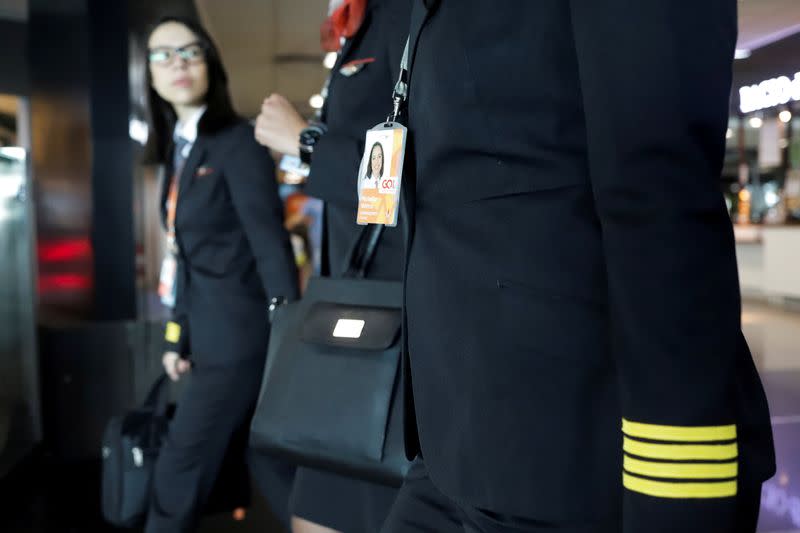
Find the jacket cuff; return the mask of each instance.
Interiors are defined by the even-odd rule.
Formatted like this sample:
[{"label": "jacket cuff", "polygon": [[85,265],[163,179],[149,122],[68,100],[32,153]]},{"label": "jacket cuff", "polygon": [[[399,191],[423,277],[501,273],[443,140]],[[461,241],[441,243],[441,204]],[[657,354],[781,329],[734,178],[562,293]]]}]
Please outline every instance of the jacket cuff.
[{"label": "jacket cuff", "polygon": [[627,490],[656,498],[677,499],[714,499],[735,497],[737,493],[738,466],[737,428],[735,424],[715,426],[669,426],[635,422],[623,418],[622,426],[624,459],[623,464],[623,485]]},{"label": "jacket cuff", "polygon": [[181,323],[174,321],[168,321],[165,326],[164,339],[164,346],[165,351],[172,351],[176,352],[182,357],[188,355],[188,328],[186,328]]}]

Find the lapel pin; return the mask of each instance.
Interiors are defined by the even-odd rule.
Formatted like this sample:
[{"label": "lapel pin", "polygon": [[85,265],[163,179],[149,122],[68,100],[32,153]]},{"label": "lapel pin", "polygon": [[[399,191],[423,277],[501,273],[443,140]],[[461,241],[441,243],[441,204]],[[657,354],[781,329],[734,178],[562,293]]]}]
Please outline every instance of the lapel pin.
[{"label": "lapel pin", "polygon": [[343,65],[339,70],[340,74],[346,77],[350,77],[361,71],[366,65],[375,61],[375,57],[351,61]]}]

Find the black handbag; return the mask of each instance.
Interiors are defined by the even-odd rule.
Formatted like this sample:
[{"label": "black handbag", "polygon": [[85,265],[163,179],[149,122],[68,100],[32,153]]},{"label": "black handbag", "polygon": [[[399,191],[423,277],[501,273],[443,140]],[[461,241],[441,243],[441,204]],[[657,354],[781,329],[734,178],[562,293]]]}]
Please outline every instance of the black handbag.
[{"label": "black handbag", "polygon": [[153,385],[143,405],[139,408],[120,416],[113,417],[106,426],[102,442],[102,512],[105,520],[118,527],[138,527],[143,524],[148,508],[152,473],[159,449],[168,429],[168,378],[163,374]]},{"label": "black handbag", "polygon": [[400,485],[411,463],[405,457],[400,379],[402,283],[364,279],[365,272],[375,253],[384,226],[368,226],[362,232],[351,253],[345,276],[341,278],[312,278],[302,299],[277,308],[273,318],[266,366],[258,403],[251,426],[250,443],[256,449],[282,456],[298,464],[394,486]]},{"label": "black handbag", "polygon": [[[105,429],[102,444],[102,485],[101,502],[102,514],[106,521],[118,527],[133,528],[144,525],[149,506],[153,469],[176,407],[168,402],[170,383],[167,374],[162,374],[152,386],[142,406],[110,420]],[[251,503],[249,473],[245,458],[247,441],[246,427],[233,436],[208,499],[203,508],[203,514],[230,512],[235,509],[249,507]]]}]

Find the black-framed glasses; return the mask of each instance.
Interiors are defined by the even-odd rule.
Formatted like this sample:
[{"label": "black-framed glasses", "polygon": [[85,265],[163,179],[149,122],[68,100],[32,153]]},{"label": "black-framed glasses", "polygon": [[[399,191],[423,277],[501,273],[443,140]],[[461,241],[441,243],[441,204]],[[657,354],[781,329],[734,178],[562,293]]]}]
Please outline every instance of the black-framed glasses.
[{"label": "black-framed glasses", "polygon": [[165,66],[171,64],[176,56],[189,63],[202,63],[205,59],[205,49],[202,44],[198,42],[194,42],[177,48],[167,47],[159,47],[149,50],[148,59],[151,64]]}]

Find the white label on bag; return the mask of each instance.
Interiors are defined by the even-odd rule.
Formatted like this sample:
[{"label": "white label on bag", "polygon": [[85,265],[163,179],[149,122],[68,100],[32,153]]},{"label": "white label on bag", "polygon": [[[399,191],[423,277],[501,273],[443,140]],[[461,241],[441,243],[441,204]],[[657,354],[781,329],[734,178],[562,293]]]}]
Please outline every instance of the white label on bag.
[{"label": "white label on bag", "polygon": [[142,450],[138,447],[134,447],[132,450],[133,461],[135,466],[141,468],[144,463],[144,458]]},{"label": "white label on bag", "polygon": [[338,338],[349,338],[356,339],[360,338],[365,324],[364,320],[343,319],[339,319],[335,327],[332,336]]}]

